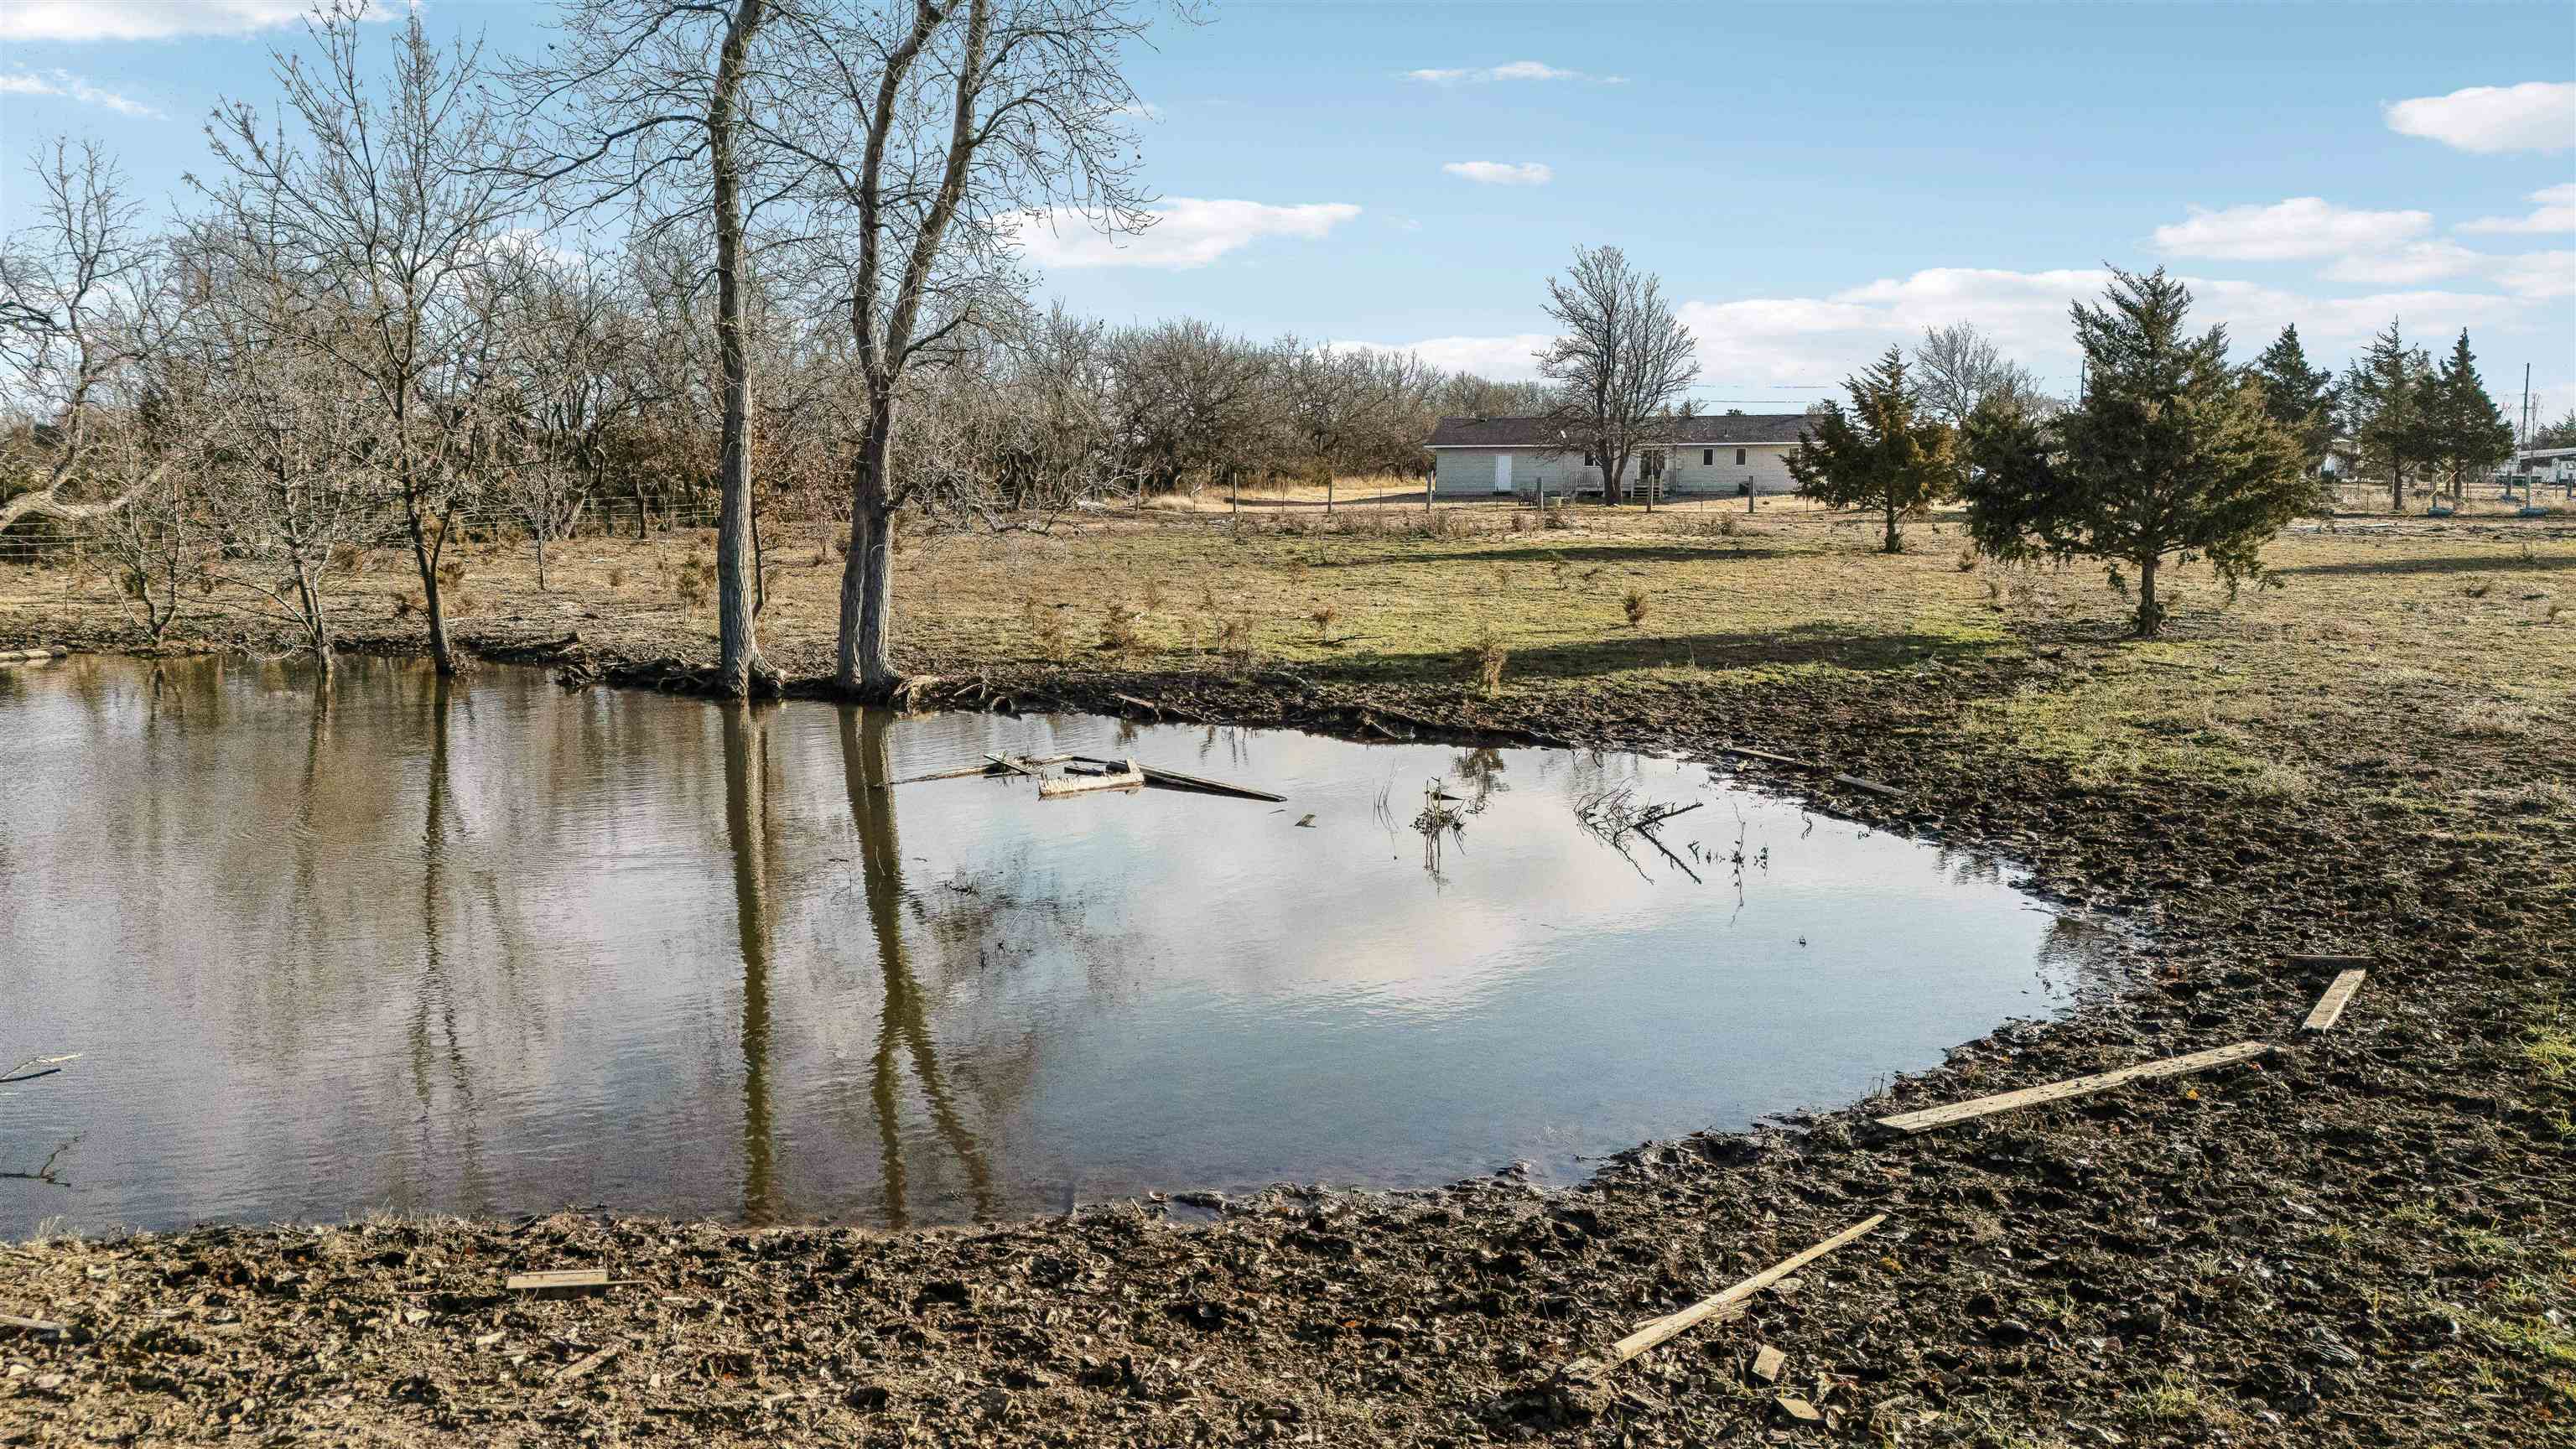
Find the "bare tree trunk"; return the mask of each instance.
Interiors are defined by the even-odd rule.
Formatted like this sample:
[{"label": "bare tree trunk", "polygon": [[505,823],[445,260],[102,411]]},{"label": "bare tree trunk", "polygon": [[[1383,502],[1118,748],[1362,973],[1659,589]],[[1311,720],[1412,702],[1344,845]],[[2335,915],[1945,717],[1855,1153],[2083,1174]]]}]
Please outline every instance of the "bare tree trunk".
[{"label": "bare tree trunk", "polygon": [[708,118],[719,292],[716,326],[722,376],[722,420],[719,464],[720,504],[716,569],[719,601],[719,687],[728,697],[747,697],[766,670],[758,649],[753,610],[750,547],[752,492],[748,432],[752,388],[745,332],[747,304],[743,282],[743,213],[733,111],[752,34],[765,18],[764,0],[740,0],[727,30]]},{"label": "bare tree trunk", "polygon": [[330,635],[319,593],[308,570],[300,563],[297,568],[298,603],[304,617],[308,641],[320,669],[327,675],[333,665]]},{"label": "bare tree trunk", "polygon": [[429,643],[436,673],[442,676],[452,676],[456,669],[445,627],[443,604],[436,564],[416,502],[406,496],[406,518],[417,569],[423,585]]},{"label": "bare tree trunk", "polygon": [[2135,631],[2138,638],[2153,638],[2160,635],[2164,612],[2157,596],[2157,571],[2161,559],[2151,556],[2140,562],[2140,589]]},{"label": "bare tree trunk", "polygon": [[2390,456],[2391,472],[2391,513],[2402,513],[2404,509],[2404,486],[2402,461],[2393,451]]},{"label": "bare tree trunk", "polygon": [[846,555],[839,607],[836,682],[840,690],[873,699],[889,696],[901,681],[892,663],[887,623],[891,610],[891,507],[888,484],[893,422],[891,397],[881,392],[872,403],[854,487],[850,545]]},{"label": "bare tree trunk", "polygon": [[1892,501],[1885,507],[1885,526],[1883,552],[1895,555],[1903,550],[1899,528],[1899,511]]}]

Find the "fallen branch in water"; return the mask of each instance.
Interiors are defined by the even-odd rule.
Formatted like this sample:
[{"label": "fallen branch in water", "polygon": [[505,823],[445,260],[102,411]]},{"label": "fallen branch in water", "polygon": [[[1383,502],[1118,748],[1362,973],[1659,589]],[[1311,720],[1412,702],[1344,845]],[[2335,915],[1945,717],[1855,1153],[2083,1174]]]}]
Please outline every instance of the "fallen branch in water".
[{"label": "fallen branch in water", "polygon": [[[30,1057],[0,1075],[0,1085],[33,1080],[58,1073],[61,1069],[60,1064],[79,1059],[84,1054],[75,1052],[62,1055]],[[29,1067],[43,1067],[43,1070],[28,1072]]]}]

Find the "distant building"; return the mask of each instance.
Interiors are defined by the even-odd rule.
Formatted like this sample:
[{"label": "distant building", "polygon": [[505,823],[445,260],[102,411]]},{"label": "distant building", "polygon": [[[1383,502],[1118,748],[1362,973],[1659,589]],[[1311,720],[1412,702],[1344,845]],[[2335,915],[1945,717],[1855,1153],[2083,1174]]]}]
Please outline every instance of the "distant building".
[{"label": "distant building", "polygon": [[2329,442],[2320,468],[2321,472],[2336,478],[2352,478],[2358,474],[2361,464],[2359,447],[2355,440],[2347,437],[2336,437]]},{"label": "distant building", "polygon": [[2576,483],[2576,447],[2524,450],[2516,455],[2511,466],[2511,473],[2518,478],[2531,478],[2543,483],[2556,484]]},{"label": "distant building", "polygon": [[[1528,417],[1441,418],[1427,446],[1434,455],[1434,495],[1441,498],[1535,496],[1542,487],[1550,497],[1601,491],[1601,468],[1580,443],[1569,439],[1552,419]],[[1689,498],[1789,493],[1797,486],[1786,470],[1785,455],[1798,444],[1809,421],[1804,414],[1728,414],[1695,416],[1677,421],[1675,437],[1631,457],[1621,478],[1622,492],[1642,498],[1641,476],[1660,476],[1659,497]]]}]

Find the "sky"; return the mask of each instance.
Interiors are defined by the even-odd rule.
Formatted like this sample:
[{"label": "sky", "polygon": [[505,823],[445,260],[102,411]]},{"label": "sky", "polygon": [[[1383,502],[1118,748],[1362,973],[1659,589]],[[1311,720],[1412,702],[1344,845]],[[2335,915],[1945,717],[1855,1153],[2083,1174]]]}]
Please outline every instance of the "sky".
[{"label": "sky", "polygon": [[[1660,278],[1700,343],[1703,406],[1782,411],[1803,404],[1929,325],[1974,321],[2060,392],[2075,386],[2068,302],[2099,294],[2107,267],[2166,267],[2192,281],[2203,320],[2226,324],[2241,358],[2295,322],[2313,360],[2337,366],[2390,319],[2438,354],[2466,327],[2491,390],[2514,416],[2526,363],[2546,417],[2576,406],[2576,5],[1697,5],[1213,3],[1200,24],[1163,9],[1127,69],[1145,105],[1143,175],[1163,220],[1139,238],[1036,229],[1027,240],[1047,293],[1120,323],[1190,314],[1247,335],[1411,348],[1440,365],[1525,377],[1546,330],[1544,281],[1581,245],[1615,244]],[[204,163],[203,117],[222,98],[270,102],[267,49],[297,42],[295,0],[12,0],[0,9],[0,152],[14,159],[57,132],[101,138],[148,196],[184,199],[183,172]],[[489,0],[425,0],[433,31],[482,32],[493,50],[526,52],[544,44],[551,9]],[[0,227],[28,221],[28,182],[15,167],[0,185]]]}]

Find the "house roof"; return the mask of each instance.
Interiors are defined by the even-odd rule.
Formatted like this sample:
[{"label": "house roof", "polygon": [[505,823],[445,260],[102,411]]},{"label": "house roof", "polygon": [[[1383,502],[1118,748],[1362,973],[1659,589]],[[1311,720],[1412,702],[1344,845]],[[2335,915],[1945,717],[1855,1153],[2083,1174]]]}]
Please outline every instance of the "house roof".
[{"label": "house roof", "polygon": [[[1516,447],[1545,448],[1580,447],[1580,441],[1561,438],[1557,422],[1545,417],[1446,417],[1439,419],[1427,447]],[[1809,423],[1804,413],[1781,414],[1724,414],[1700,415],[1678,420],[1676,443],[1689,446],[1795,443]]]}]

